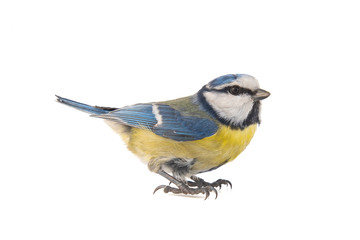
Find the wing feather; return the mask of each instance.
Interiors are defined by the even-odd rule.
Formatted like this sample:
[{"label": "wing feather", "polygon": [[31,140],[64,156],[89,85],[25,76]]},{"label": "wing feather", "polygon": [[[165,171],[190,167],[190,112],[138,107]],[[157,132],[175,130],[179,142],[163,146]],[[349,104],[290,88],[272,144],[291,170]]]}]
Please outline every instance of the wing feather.
[{"label": "wing feather", "polygon": [[160,136],[178,141],[185,141],[198,140],[212,135],[216,132],[218,128],[217,124],[209,119],[191,116],[183,116],[180,112],[168,105],[162,104],[148,103],[150,104],[140,104],[124,107],[108,113],[100,115],[94,115],[94,117],[98,117],[116,122],[136,128],[146,128]]}]

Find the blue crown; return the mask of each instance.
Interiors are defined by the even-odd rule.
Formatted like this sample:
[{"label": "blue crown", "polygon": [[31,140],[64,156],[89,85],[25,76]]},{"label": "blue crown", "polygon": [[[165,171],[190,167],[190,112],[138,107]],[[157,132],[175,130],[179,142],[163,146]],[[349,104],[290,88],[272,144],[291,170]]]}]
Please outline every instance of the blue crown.
[{"label": "blue crown", "polygon": [[209,86],[212,87],[221,86],[219,85],[227,84],[232,82],[238,78],[242,78],[240,77],[247,75],[245,74],[228,74],[219,77],[215,79],[210,82],[209,81]]}]

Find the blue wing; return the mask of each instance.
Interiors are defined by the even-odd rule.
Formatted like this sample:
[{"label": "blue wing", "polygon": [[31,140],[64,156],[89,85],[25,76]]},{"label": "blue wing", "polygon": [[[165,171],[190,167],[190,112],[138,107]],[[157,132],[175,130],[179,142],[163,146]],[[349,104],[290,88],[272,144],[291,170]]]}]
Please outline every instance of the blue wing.
[{"label": "blue wing", "polygon": [[185,141],[198,140],[213,135],[217,131],[218,127],[216,123],[208,119],[191,116],[184,116],[178,111],[168,105],[162,104],[152,104],[140,104],[124,107],[108,113],[100,115],[96,115],[94,116],[117,122],[136,128],[146,128],[160,136],[178,141]]}]

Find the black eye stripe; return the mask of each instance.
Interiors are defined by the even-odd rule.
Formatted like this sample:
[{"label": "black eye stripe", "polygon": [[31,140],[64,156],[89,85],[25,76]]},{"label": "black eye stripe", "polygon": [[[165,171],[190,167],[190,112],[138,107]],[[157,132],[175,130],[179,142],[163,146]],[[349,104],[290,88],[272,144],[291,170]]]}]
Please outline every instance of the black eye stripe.
[{"label": "black eye stripe", "polygon": [[237,86],[239,89],[239,94],[236,95],[244,94],[253,95],[256,93],[251,90],[246,88],[243,88],[237,85],[232,85],[234,86],[228,86],[222,89],[211,89],[207,88],[204,90],[211,92],[216,92],[229,93],[230,89],[231,88],[235,86]]},{"label": "black eye stripe", "polygon": [[236,86],[229,86],[224,88],[223,90],[232,94],[235,95],[245,94],[252,95],[255,93],[249,89],[240,87],[241,86],[234,85]]}]

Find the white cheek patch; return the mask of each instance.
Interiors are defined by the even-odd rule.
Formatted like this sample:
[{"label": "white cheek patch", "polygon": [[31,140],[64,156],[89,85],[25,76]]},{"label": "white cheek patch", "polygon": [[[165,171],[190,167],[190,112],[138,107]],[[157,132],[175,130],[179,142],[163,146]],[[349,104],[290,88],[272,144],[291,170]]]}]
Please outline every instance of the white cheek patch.
[{"label": "white cheek patch", "polygon": [[219,116],[229,121],[234,124],[241,124],[248,116],[253,106],[253,101],[250,96],[246,95],[247,94],[236,96],[225,93],[213,92],[204,92],[205,99],[208,103],[215,111]]}]

